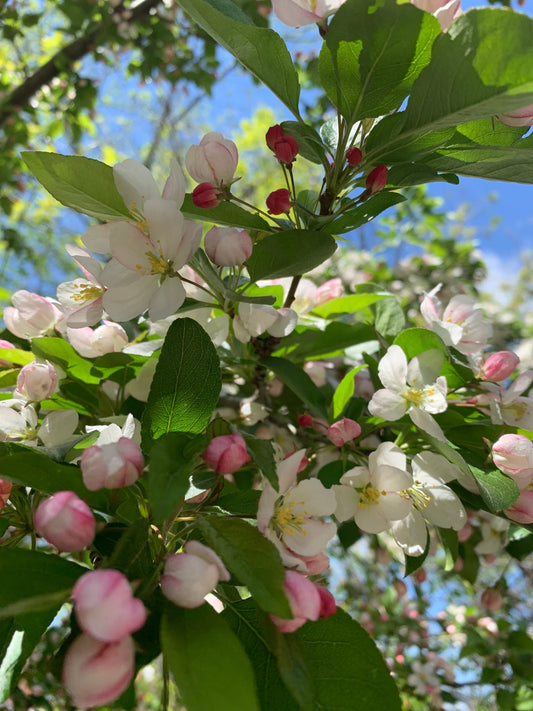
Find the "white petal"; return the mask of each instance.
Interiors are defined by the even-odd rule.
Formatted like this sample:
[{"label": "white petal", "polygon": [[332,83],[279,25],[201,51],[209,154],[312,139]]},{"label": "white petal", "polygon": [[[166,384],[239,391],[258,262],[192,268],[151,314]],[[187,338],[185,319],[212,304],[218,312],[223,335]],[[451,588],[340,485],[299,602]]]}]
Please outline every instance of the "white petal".
[{"label": "white petal", "polygon": [[337,506],[335,512],[335,516],[338,521],[342,522],[353,518],[359,501],[359,495],[351,486],[341,485],[334,485],[332,488],[336,498]]},{"label": "white petal", "polygon": [[[150,239],[154,246],[157,254],[161,255],[168,260],[174,260],[175,256],[179,249],[182,238],[184,226],[184,217],[175,203],[158,197],[146,201],[144,209],[144,212],[150,235]],[[186,262],[182,262],[176,265],[176,269],[181,267]]]},{"label": "white petal", "polygon": [[410,361],[407,370],[407,382],[412,386],[418,388],[422,388],[427,384],[431,384],[435,382],[441,371],[444,360],[444,356],[443,352],[437,349],[431,349],[421,353]]},{"label": "white petal", "polygon": [[149,305],[149,315],[152,320],[156,320],[164,318],[174,313],[182,305],[185,298],[185,292],[182,282],[177,278],[167,278],[160,286],[158,290],[154,293]]},{"label": "white petal", "polygon": [[327,489],[317,478],[303,480],[295,486],[286,496],[286,500],[302,500],[303,504],[296,504],[293,509],[296,515],[301,514],[308,516],[321,516],[330,515],[335,511],[336,505],[335,494],[331,489]]},{"label": "white petal", "polygon": [[426,546],[427,538],[427,528],[423,518],[418,511],[413,510],[407,517],[392,524],[391,531],[396,541],[408,556],[418,556],[423,554]]},{"label": "white petal", "polygon": [[389,389],[397,392],[401,392],[405,389],[407,374],[407,360],[404,352],[397,344],[389,347],[386,353],[381,360],[378,367],[378,373],[381,381],[384,386]]},{"label": "white petal", "polygon": [[445,435],[440,427],[430,414],[418,408],[410,408],[408,413],[410,418],[415,425],[416,426],[441,441],[446,441]]},{"label": "white petal", "polygon": [[121,195],[128,210],[135,212],[142,212],[145,200],[155,197],[159,198],[159,191],[154,179],[149,169],[134,159],[127,159],[116,164],[113,168],[114,181],[118,191]]},{"label": "white petal", "polygon": [[374,393],[368,407],[369,411],[373,416],[380,417],[388,421],[394,421],[399,419],[404,415],[407,410],[408,405],[406,400],[396,391],[389,389],[380,389]]},{"label": "white petal", "polygon": [[398,446],[391,442],[382,442],[375,451],[370,454],[369,459],[371,471],[377,466],[387,465],[406,472],[407,466],[407,459],[405,454]]},{"label": "white petal", "polygon": [[162,194],[163,199],[172,200],[176,203],[178,207],[181,207],[184,199],[186,189],[184,176],[176,160],[173,157],[170,162],[170,173],[165,184]]},{"label": "white petal", "polygon": [[447,460],[444,456],[429,451],[425,451],[416,455],[412,461],[413,475],[414,479],[423,482],[428,481],[428,476],[433,480],[438,480],[444,483],[457,479],[461,472],[457,467]]},{"label": "white petal", "polygon": [[312,519],[308,519],[305,523],[303,532],[285,533],[282,537],[283,543],[295,553],[305,556],[313,556],[325,550],[328,543],[336,534],[337,528],[334,523],[328,523]]}]

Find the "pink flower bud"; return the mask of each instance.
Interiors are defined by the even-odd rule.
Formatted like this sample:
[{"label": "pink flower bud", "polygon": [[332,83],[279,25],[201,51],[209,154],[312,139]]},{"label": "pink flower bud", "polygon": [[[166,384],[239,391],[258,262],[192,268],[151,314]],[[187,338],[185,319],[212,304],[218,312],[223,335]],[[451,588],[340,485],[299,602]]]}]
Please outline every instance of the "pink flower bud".
[{"label": "pink flower bud", "polygon": [[10,495],[12,487],[12,483],[6,480],[0,479],[0,511],[6,505]]},{"label": "pink flower bud", "polygon": [[272,8],[277,17],[284,23],[292,27],[298,27],[309,24],[323,22],[329,15],[333,13],[343,4],[345,0],[304,0],[272,0]]},{"label": "pink flower bud", "polygon": [[281,139],[276,142],[274,149],[275,156],[282,164],[290,165],[295,159],[299,151],[299,147],[297,141],[291,136],[286,135]]},{"label": "pink flower bud", "polygon": [[385,186],[387,182],[388,172],[386,165],[380,164],[369,173],[366,179],[366,186],[371,195],[381,191]]},{"label": "pink flower bud", "polygon": [[9,331],[20,338],[30,339],[47,333],[53,329],[56,322],[61,316],[61,312],[47,299],[29,291],[22,290],[15,292],[12,296],[13,307],[6,307],[3,315],[6,326]]},{"label": "pink flower bud", "polygon": [[483,380],[488,380],[496,382],[507,379],[514,371],[520,362],[520,358],[514,353],[510,351],[499,351],[490,355],[482,366],[479,377]]},{"label": "pink flower bud", "polygon": [[518,523],[527,524],[533,523],[533,489],[522,490],[518,498],[511,507],[507,508],[504,512],[508,518]]},{"label": "pink flower bud", "polygon": [[340,447],[357,437],[361,434],[361,427],[354,420],[347,418],[343,418],[343,419],[335,423],[328,428],[327,433],[328,439],[336,446]]},{"label": "pink flower bud", "polygon": [[219,132],[209,132],[202,139],[199,145],[194,145],[189,148],[185,158],[186,168],[193,179],[199,183],[208,182],[218,186],[222,184],[226,185],[231,182],[238,163],[238,151],[234,142],[224,138]]},{"label": "pink flower bud", "polygon": [[284,131],[280,124],[278,124],[269,128],[266,134],[266,141],[268,148],[273,151],[275,150],[275,146],[278,141],[282,139],[285,135]]},{"label": "pink flower bud", "polygon": [[533,125],[533,103],[520,109],[517,109],[507,113],[497,115],[496,118],[503,124],[512,127],[524,127]]},{"label": "pink flower bud", "polygon": [[204,603],[205,596],[213,590],[220,580],[228,581],[231,576],[216,553],[206,546],[197,541],[188,541],[184,548],[185,552],[169,555],[166,560],[164,571],[161,581],[161,588],[164,595],[175,604],[181,607],[190,608],[198,607]]},{"label": "pink flower bud", "polygon": [[217,187],[211,183],[207,182],[203,182],[196,186],[192,193],[192,201],[195,206],[206,209],[210,209],[216,207],[220,202],[218,195],[219,195],[219,191]]},{"label": "pink flower bud", "polygon": [[73,588],[72,595],[74,599],[76,617],[81,629],[92,637],[104,642],[116,642],[141,628],[146,620],[146,610],[140,599],[134,597],[128,580],[123,574],[116,570],[110,569],[99,569],[87,573],[80,577]]},{"label": "pink flower bud", "polygon": [[482,594],[480,599],[481,603],[487,610],[494,611],[498,611],[502,606],[502,597],[499,591],[495,588],[489,588],[484,590]]},{"label": "pink flower bud", "polygon": [[283,633],[292,633],[301,627],[309,620],[315,621],[320,617],[326,618],[336,613],[336,603],[330,592],[312,582],[301,574],[290,570],[285,573],[284,590],[290,605],[293,619],[285,619],[271,614],[270,618],[279,630]]},{"label": "pink flower bud", "polygon": [[68,491],[61,491],[40,503],[34,515],[35,531],[61,552],[78,552],[90,545],[94,539],[95,533],[95,519],[89,507],[75,493]]},{"label": "pink flower bud", "polygon": [[129,685],[133,677],[135,669],[135,655],[133,639],[129,636],[125,637],[119,641],[112,643],[101,642],[83,633],[76,638],[67,650],[63,665],[62,678],[63,684],[71,696],[73,705],[77,708],[85,709],[104,705],[118,698]]},{"label": "pink flower bud", "polygon": [[325,619],[336,614],[337,609],[336,602],[334,596],[330,592],[330,591],[323,587],[318,585],[316,585],[320,598],[321,602],[320,614],[319,615],[321,619]]},{"label": "pink flower bud", "polygon": [[269,213],[275,215],[289,212],[292,206],[289,189],[282,188],[270,193],[266,199],[266,203]]},{"label": "pink flower bud", "polygon": [[342,282],[338,277],[333,279],[329,280],[316,289],[314,300],[316,305],[324,303],[332,299],[340,297],[344,294],[344,289]]},{"label": "pink flower bud", "polygon": [[511,478],[516,482],[520,489],[526,488],[533,478],[533,443],[530,439],[523,435],[517,434],[507,434],[500,437],[494,444],[492,448],[492,452],[494,464],[505,474]]},{"label": "pink flower bud", "polygon": [[95,358],[109,353],[122,351],[128,344],[128,337],[124,329],[120,324],[106,320],[104,323],[95,329],[89,327],[75,328],[67,328],[67,336],[68,340],[78,353],[86,358]]},{"label": "pink flower bud", "polygon": [[234,473],[252,459],[247,451],[245,442],[241,435],[237,434],[223,435],[213,438],[210,442],[202,456],[207,465],[218,473],[224,475]]},{"label": "pink flower bud", "polygon": [[118,441],[100,445],[94,445],[84,450],[81,459],[80,466],[85,486],[92,491],[103,488],[114,489],[131,485],[141,476],[144,465],[144,459],[138,445],[132,440],[126,437],[120,437]]},{"label": "pink flower bud", "polygon": [[40,401],[46,399],[55,391],[57,383],[57,372],[52,364],[47,361],[43,363],[35,362],[27,364],[21,369],[17,378],[17,386],[15,392],[30,401]]},{"label": "pink flower bud", "polygon": [[346,159],[348,163],[353,166],[357,166],[362,160],[362,151],[357,147],[351,147],[346,153]]},{"label": "pink flower bud", "polygon": [[[15,347],[13,344],[8,341],[1,339],[0,340],[0,348],[5,349],[14,349]],[[9,361],[4,359],[0,359],[0,366],[10,367],[12,365],[11,361]]]},{"label": "pink flower bud", "polygon": [[308,414],[302,414],[304,415],[299,415],[297,419],[297,423],[300,428],[305,428],[312,427],[314,422],[314,420],[312,416]]},{"label": "pink flower bud", "polygon": [[235,266],[243,264],[251,255],[253,248],[253,244],[250,235],[246,231],[228,227],[213,227],[206,234],[204,240],[204,248],[210,260],[215,264],[219,266]]}]

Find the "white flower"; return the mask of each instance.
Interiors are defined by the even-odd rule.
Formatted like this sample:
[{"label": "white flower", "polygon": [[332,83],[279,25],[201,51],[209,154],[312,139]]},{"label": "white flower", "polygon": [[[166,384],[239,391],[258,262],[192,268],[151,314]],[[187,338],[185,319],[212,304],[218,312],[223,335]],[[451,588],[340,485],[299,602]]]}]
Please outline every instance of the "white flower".
[{"label": "white flower", "polygon": [[529,387],[533,380],[533,370],[528,370],[517,377],[508,389],[499,389],[495,398],[490,400],[492,421],[498,424],[504,423],[508,425],[533,430],[533,397],[521,396]]},{"label": "white flower", "polygon": [[485,512],[480,512],[480,516],[484,519],[481,524],[480,531],[483,539],[475,546],[476,553],[486,555],[499,553],[507,542],[507,533],[510,523],[508,520],[493,515]]},{"label": "white flower", "polygon": [[266,481],[259,502],[257,521],[258,529],[279,549],[284,565],[305,572],[307,571],[306,561],[324,555],[326,545],[336,532],[335,524],[319,520],[315,517],[331,515],[336,508],[335,493],[330,489],[326,489],[318,479],[306,479],[297,484],[297,473],[305,452],[301,450],[294,453],[278,464],[279,492]]},{"label": "white flower", "polygon": [[131,439],[136,443],[140,445],[141,437],[141,426],[139,421],[135,419],[131,413],[126,416],[119,416],[107,419],[112,420],[110,424],[105,425],[87,426],[85,430],[89,433],[94,432],[100,432],[95,444],[101,446],[112,443],[116,443],[122,436]]},{"label": "white flower", "polygon": [[443,435],[434,420],[423,413],[434,414],[445,411],[447,407],[446,397],[447,389],[446,377],[438,375],[442,367],[444,356],[441,351],[434,349],[423,352],[408,363],[404,352],[398,345],[392,345],[379,363],[378,372],[381,381],[386,387],[375,392],[369,404],[369,413],[389,421],[398,420],[407,412],[417,426],[442,439]]},{"label": "white flower", "polygon": [[84,277],[60,284],[57,289],[57,298],[65,315],[65,322],[67,327],[80,328],[94,325],[101,320],[103,312],[103,297],[105,289],[101,281],[103,266],[86,251],[74,245],[67,245],[66,250],[75,260],[83,272]]},{"label": "white flower", "polygon": [[239,313],[234,317],[233,322],[235,337],[244,344],[265,332],[275,337],[282,337],[287,335],[293,331],[297,323],[297,314],[293,309],[287,308],[274,309],[272,306],[260,304],[252,304],[244,302],[239,305]]}]

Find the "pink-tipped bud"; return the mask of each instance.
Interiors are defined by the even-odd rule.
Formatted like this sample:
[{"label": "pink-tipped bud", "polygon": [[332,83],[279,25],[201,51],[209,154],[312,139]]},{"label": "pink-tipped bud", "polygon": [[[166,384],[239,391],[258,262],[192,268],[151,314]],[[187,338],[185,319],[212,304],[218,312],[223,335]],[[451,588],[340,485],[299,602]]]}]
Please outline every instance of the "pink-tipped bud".
[{"label": "pink-tipped bud", "polygon": [[198,607],[204,603],[205,596],[213,590],[220,580],[226,581],[230,580],[230,575],[219,556],[209,548],[197,541],[188,541],[184,548],[185,552],[168,555],[165,564],[164,573],[161,579],[161,588],[164,595],[175,604],[181,607],[190,608]]},{"label": "pink-tipped bud", "polygon": [[210,209],[216,207],[220,202],[218,195],[219,195],[219,189],[213,184],[206,182],[202,182],[194,188],[191,196],[193,204],[198,207],[205,209]]},{"label": "pink-tipped bud", "polygon": [[133,677],[135,669],[135,653],[133,639],[128,636],[117,642],[109,643],[99,641],[83,633],[76,638],[67,650],[63,665],[62,678],[63,684],[71,696],[73,705],[77,708],[84,709],[105,705],[118,698],[129,685]]},{"label": "pink-tipped bud", "polygon": [[316,289],[314,300],[315,304],[322,304],[332,299],[340,297],[344,294],[344,288],[342,282],[338,277],[327,281]]},{"label": "pink-tipped bud", "polygon": [[209,132],[202,139],[199,145],[193,145],[188,149],[185,159],[186,168],[193,179],[199,183],[212,183],[216,185],[226,185],[230,183],[237,167],[238,161],[238,151],[234,142],[224,138],[219,132]]},{"label": "pink-tipped bud", "polygon": [[507,379],[514,371],[520,362],[520,358],[514,353],[510,351],[499,351],[490,355],[481,368],[479,377],[483,380],[487,380],[497,382]]},{"label": "pink-tipped bud", "polygon": [[131,485],[141,476],[144,465],[144,459],[139,447],[134,441],[126,437],[120,437],[119,441],[100,445],[94,445],[84,450],[81,458],[80,465],[85,486],[92,491],[98,490],[102,488],[113,489]]},{"label": "pink-tipped bud", "polygon": [[289,212],[292,205],[289,189],[283,188],[270,193],[266,199],[266,203],[269,213],[275,215]]},{"label": "pink-tipped bud", "polygon": [[43,363],[34,362],[24,366],[20,371],[17,380],[17,386],[15,392],[30,401],[38,402],[48,398],[56,389],[58,379],[56,370],[52,364],[47,361]]},{"label": "pink-tipped bud", "polygon": [[481,603],[487,610],[492,611],[498,611],[502,606],[503,601],[500,592],[495,588],[489,588],[484,590],[482,594],[480,599]]},{"label": "pink-tipped bud", "polygon": [[351,147],[346,153],[346,159],[349,165],[356,166],[360,164],[362,160],[362,151],[357,147]]},{"label": "pink-tipped bud", "polygon": [[335,423],[328,428],[327,433],[328,438],[335,446],[340,447],[357,437],[361,434],[361,429],[360,425],[350,418],[343,418],[343,419]]},{"label": "pink-tipped bud", "polygon": [[22,290],[14,293],[11,298],[14,306],[5,308],[3,316],[6,326],[9,331],[20,338],[30,339],[47,333],[53,329],[61,315],[57,308],[47,299],[31,292]]},{"label": "pink-tipped bud", "polygon": [[285,134],[283,128],[278,124],[269,128],[266,134],[266,141],[267,145],[270,150],[274,151],[276,143],[283,138],[284,138]]},{"label": "pink-tipped bud", "polygon": [[207,465],[219,474],[224,475],[234,473],[252,459],[247,451],[245,442],[241,435],[237,434],[223,435],[213,438],[210,442],[202,456]]},{"label": "pink-tipped bud", "polygon": [[93,542],[95,534],[95,519],[89,507],[75,493],[68,491],[61,491],[40,503],[34,515],[35,531],[61,552],[77,552],[82,550]]},{"label": "pink-tipped bud", "polygon": [[315,584],[301,574],[294,571],[287,571],[285,575],[284,590],[290,605],[293,619],[281,618],[275,615],[270,615],[271,620],[282,633],[292,633],[305,624],[308,620],[315,621],[320,617],[326,618],[336,613],[336,604],[332,595],[325,589]]},{"label": "pink-tipped bud", "polygon": [[10,495],[12,487],[12,483],[6,480],[0,479],[0,510],[6,505]]},{"label": "pink-tipped bud", "polygon": [[237,266],[243,264],[251,255],[253,248],[253,244],[250,236],[247,231],[228,227],[213,227],[206,234],[204,240],[204,248],[210,260],[215,264],[219,266]]},{"label": "pink-tipped bud", "polygon": [[530,489],[521,491],[518,498],[511,507],[507,508],[504,512],[509,519],[522,524],[529,524],[533,523],[533,490]]},{"label": "pink-tipped bud", "polygon": [[372,195],[383,190],[387,182],[388,172],[386,165],[380,164],[369,173],[366,179],[366,187],[369,192]]},{"label": "pink-tipped bud", "polygon": [[320,598],[321,602],[320,615],[319,613],[320,618],[325,619],[336,614],[337,609],[336,602],[334,596],[330,592],[330,591],[323,587],[318,585],[316,585]]},{"label": "pink-tipped bud", "polygon": [[[5,349],[14,349],[15,347],[13,344],[8,341],[1,339],[0,340],[0,348]],[[0,366],[10,367],[12,365],[11,361],[3,359],[0,359]]]},{"label": "pink-tipped bud", "polygon": [[533,125],[533,103],[520,109],[517,109],[507,113],[497,115],[496,118],[503,124],[512,127],[525,127]]},{"label": "pink-tipped bud", "polygon": [[276,142],[274,149],[274,153],[277,159],[282,163],[289,166],[296,158],[299,151],[299,147],[297,141],[291,136],[284,136],[283,138]]},{"label": "pink-tipped bud", "polygon": [[507,434],[501,436],[494,444],[492,448],[492,452],[494,464],[505,474],[511,478],[516,482],[520,489],[524,489],[529,485],[533,478],[533,443],[530,439],[523,435],[517,434]]},{"label": "pink-tipped bud", "polygon": [[303,428],[305,428],[312,427],[314,423],[314,420],[312,416],[308,414],[303,414],[298,416],[297,421],[298,427]]},{"label": "pink-tipped bud", "polygon": [[146,620],[146,610],[140,599],[134,597],[128,580],[120,571],[109,569],[99,569],[87,573],[80,577],[73,588],[74,607],[77,620],[81,629],[92,637],[104,642],[116,642],[141,628]]}]

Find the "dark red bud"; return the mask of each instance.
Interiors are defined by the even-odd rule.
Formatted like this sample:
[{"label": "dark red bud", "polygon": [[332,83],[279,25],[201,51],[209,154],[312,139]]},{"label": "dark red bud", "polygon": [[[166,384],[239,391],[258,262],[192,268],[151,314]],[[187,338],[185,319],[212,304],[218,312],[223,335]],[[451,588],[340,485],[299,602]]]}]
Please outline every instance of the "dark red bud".
[{"label": "dark red bud", "polygon": [[208,209],[216,207],[220,202],[218,195],[218,187],[208,182],[204,182],[196,186],[192,193],[192,200],[194,205],[198,207]]},{"label": "dark red bud", "polygon": [[300,428],[305,428],[314,426],[313,425],[314,421],[312,416],[308,414],[301,414],[303,415],[299,415],[297,419],[297,423]]},{"label": "dark red bud", "polygon": [[362,160],[362,151],[356,147],[351,147],[346,153],[346,159],[348,163],[353,166],[357,166]]},{"label": "dark red bud", "polygon": [[270,214],[278,214],[287,213],[290,211],[291,205],[290,193],[288,189],[283,188],[278,190],[271,192],[266,199],[266,204]]},{"label": "dark red bud", "polygon": [[273,151],[275,150],[275,144],[285,136],[284,132],[282,127],[278,124],[269,128],[266,134],[266,142],[268,147]]},{"label": "dark red bud", "polygon": [[297,140],[290,136],[285,136],[277,141],[274,148],[274,152],[277,158],[281,163],[290,164],[294,161],[299,151]]},{"label": "dark red bud", "polygon": [[369,173],[366,179],[366,186],[371,195],[383,190],[387,182],[388,170],[385,164],[380,164]]}]

